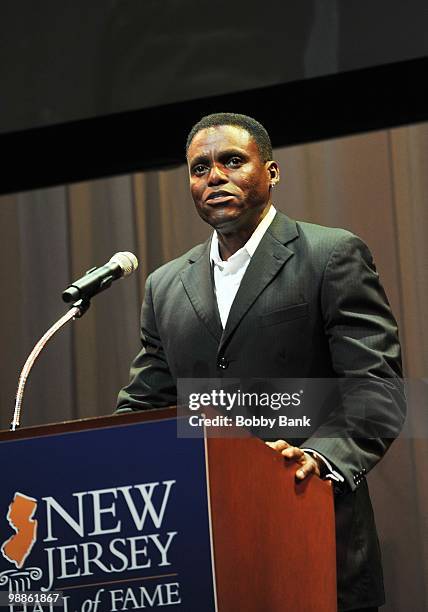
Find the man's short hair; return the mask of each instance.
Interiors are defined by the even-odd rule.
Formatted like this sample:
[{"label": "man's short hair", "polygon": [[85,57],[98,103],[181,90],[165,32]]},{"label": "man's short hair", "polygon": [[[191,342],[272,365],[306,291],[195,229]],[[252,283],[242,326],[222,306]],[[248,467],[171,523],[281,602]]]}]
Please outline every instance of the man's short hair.
[{"label": "man's short hair", "polygon": [[260,156],[263,162],[271,161],[272,157],[272,147],[269,135],[263,125],[251,117],[245,115],[233,113],[216,113],[205,116],[193,126],[188,135],[186,143],[186,157],[190,145],[195,135],[200,131],[207,128],[228,125],[239,127],[247,131],[253,138],[258,148]]}]

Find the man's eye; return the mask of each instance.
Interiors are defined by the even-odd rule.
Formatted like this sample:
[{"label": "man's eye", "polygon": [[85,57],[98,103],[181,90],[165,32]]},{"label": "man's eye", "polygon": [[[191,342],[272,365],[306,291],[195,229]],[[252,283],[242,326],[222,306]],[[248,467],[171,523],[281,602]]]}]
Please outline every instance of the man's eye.
[{"label": "man's eye", "polygon": [[204,173],[207,167],[201,164],[197,164],[193,169],[193,173],[197,175],[200,175]]},{"label": "man's eye", "polygon": [[228,160],[227,165],[233,167],[239,167],[242,163],[242,161],[240,157],[234,156]]}]

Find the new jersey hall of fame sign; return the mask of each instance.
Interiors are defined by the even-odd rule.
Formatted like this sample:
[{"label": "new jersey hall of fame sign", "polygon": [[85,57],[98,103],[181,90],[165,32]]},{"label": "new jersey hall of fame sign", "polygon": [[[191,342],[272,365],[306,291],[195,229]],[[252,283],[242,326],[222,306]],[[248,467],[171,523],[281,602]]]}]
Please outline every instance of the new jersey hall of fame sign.
[{"label": "new jersey hall of fame sign", "polygon": [[156,421],[11,441],[0,442],[1,485],[0,490],[0,592],[62,592],[61,608],[33,603],[19,609],[29,612],[63,609],[67,612],[116,612],[127,610],[170,608],[190,612],[215,612],[213,569],[209,520],[204,439],[178,439],[175,418]]}]

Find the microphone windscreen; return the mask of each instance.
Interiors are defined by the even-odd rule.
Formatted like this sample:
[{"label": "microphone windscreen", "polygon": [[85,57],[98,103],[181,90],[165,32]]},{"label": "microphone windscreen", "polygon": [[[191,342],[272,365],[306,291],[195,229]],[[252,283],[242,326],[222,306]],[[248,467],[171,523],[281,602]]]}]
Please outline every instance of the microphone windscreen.
[{"label": "microphone windscreen", "polygon": [[125,277],[129,275],[136,270],[138,266],[138,262],[137,258],[133,253],[129,252],[118,252],[111,257],[110,262],[118,264],[123,271],[123,276]]}]

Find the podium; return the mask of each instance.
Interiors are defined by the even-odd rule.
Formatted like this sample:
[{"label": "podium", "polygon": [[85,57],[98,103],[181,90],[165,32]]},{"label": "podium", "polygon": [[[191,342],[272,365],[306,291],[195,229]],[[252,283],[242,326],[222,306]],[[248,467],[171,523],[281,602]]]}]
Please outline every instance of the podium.
[{"label": "podium", "polygon": [[330,485],[313,476],[298,484],[293,477],[296,469],[260,440],[247,434],[217,431],[215,436],[184,438],[177,435],[177,410],[173,408],[75,421],[0,433],[0,459],[3,474],[0,501],[0,591],[51,593],[62,593],[64,611],[92,610],[102,612],[170,607],[187,612],[284,612],[285,608],[298,612],[335,612],[337,608],[333,494]]}]

